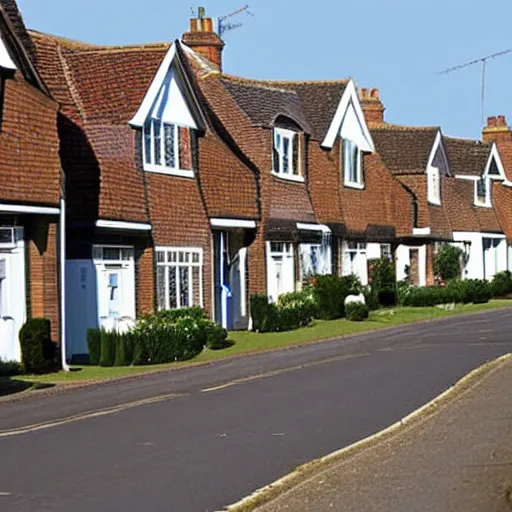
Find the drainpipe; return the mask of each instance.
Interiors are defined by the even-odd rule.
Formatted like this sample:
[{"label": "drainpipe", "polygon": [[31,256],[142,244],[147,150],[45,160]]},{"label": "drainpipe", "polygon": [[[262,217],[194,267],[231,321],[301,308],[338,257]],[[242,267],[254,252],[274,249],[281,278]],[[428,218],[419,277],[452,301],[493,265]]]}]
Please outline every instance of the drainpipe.
[{"label": "drainpipe", "polygon": [[60,287],[60,298],[61,304],[60,303],[61,318],[61,339],[60,343],[61,353],[61,359],[62,369],[67,372],[71,370],[70,369],[67,363],[66,350],[66,317],[65,294],[65,289],[66,283],[65,279],[66,259],[66,224],[65,226],[66,205],[64,197],[61,197],[60,206]]}]

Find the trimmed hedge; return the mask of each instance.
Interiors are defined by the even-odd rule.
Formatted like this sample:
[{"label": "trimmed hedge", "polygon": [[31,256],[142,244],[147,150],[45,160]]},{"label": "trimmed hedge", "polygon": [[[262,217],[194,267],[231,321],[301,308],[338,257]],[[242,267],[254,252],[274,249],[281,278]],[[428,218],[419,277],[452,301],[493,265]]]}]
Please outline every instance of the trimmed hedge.
[{"label": "trimmed hedge", "polygon": [[308,326],[314,317],[316,312],[316,304],[309,290],[305,290],[300,292],[293,292],[281,295],[278,299],[277,304],[270,302],[267,295],[257,294],[251,296],[251,314],[253,321],[253,330],[260,332],[277,332],[297,329]]},{"label": "trimmed hedge", "polygon": [[445,287],[431,286],[415,288],[402,285],[399,287],[400,293],[400,302],[402,306],[422,307],[433,306],[441,304],[456,303],[485,303],[489,301],[492,295],[490,286],[488,282],[483,280],[473,279],[475,280],[451,280]]},{"label": "trimmed hedge", "polygon": [[344,304],[346,297],[352,294],[358,294],[363,290],[360,281],[356,276],[352,275],[342,277],[335,275],[325,275],[323,276],[317,276],[313,281],[313,295],[316,305],[318,318],[329,320],[335,319],[344,316]]},{"label": "trimmed hedge", "polygon": [[[370,260],[370,290],[373,297],[368,297],[370,305],[376,305],[375,310],[380,306],[387,307],[391,307],[397,305],[396,280],[396,275],[393,263],[389,258],[379,258],[381,259]],[[366,292],[365,297],[366,300]]]},{"label": "trimmed hedge", "polygon": [[116,359],[117,337],[117,332],[111,331],[101,330],[101,347],[99,364],[103,367],[111,367],[115,365]]},{"label": "trimmed hedge", "polygon": [[89,356],[89,365],[98,365],[100,360],[101,350],[101,329],[91,328],[87,330],[87,341]]},{"label": "trimmed hedge", "polygon": [[15,376],[21,374],[23,369],[21,364],[16,361],[5,361],[0,358],[0,377],[8,377]]},{"label": "trimmed hedge", "polygon": [[43,373],[54,369],[55,363],[55,346],[51,338],[51,324],[50,320],[43,318],[30,318],[22,327],[19,334],[19,338],[21,349],[23,370],[27,373]]},{"label": "trimmed hedge", "polygon": [[349,303],[345,305],[345,314],[347,319],[351,321],[363,321],[369,317],[369,310],[368,306],[361,302],[352,302],[354,303]]},{"label": "trimmed hedge", "polygon": [[491,286],[492,293],[493,297],[499,298],[503,298],[512,293],[512,273],[509,271],[505,271],[496,274],[493,279]]},{"label": "trimmed hedge", "polygon": [[228,331],[220,325],[212,323],[211,325],[207,327],[207,347],[212,350],[220,350],[226,348],[227,344]]}]

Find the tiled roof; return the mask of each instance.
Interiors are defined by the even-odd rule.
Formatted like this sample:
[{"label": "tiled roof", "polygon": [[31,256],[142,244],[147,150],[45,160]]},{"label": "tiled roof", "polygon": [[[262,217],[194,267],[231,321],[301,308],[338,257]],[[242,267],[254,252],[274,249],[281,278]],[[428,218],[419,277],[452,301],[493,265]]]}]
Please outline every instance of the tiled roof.
[{"label": "tiled roof", "polygon": [[490,152],[492,148],[492,144],[485,144],[476,140],[455,138],[449,137],[444,137],[444,141],[447,151],[452,175],[459,175],[480,176],[484,172]]},{"label": "tiled roof", "polygon": [[375,144],[376,150],[380,155],[386,166],[393,174],[420,174],[426,172],[429,157],[431,153],[439,127],[415,127],[399,126],[387,124],[380,124],[378,125],[369,125],[371,134]]},{"label": "tiled roof", "polygon": [[299,97],[295,91],[285,89],[267,82],[263,82],[248,80],[222,75],[220,79],[225,88],[233,97],[238,106],[240,107],[256,126],[271,127],[278,116],[285,116],[293,120],[306,132],[311,134],[311,129],[308,122]]}]

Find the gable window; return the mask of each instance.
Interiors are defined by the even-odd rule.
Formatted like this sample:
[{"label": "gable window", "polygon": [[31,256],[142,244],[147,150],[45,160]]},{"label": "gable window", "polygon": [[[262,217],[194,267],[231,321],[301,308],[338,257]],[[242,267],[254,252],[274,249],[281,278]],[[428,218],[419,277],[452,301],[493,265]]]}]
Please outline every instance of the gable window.
[{"label": "gable window", "polygon": [[190,144],[185,144],[185,138],[189,141],[189,130],[185,128],[181,128],[176,124],[165,122],[156,118],[149,118],[144,125],[144,169],[148,171],[158,172],[172,174],[187,177],[193,177],[193,172],[190,168],[190,158],[184,153],[190,150]]},{"label": "gable window", "polygon": [[342,156],[344,180],[344,185],[348,187],[359,188],[364,188],[363,169],[363,157],[360,149],[355,142],[347,139],[343,139],[342,144]]},{"label": "gable window", "polygon": [[428,188],[428,199],[429,203],[437,205],[441,205],[440,174],[439,168],[434,167],[430,167],[427,172]]},{"label": "gable window", "polygon": [[490,177],[482,177],[475,181],[475,204],[479,206],[492,207],[492,185]]},{"label": "gable window", "polygon": [[273,133],[273,174],[280,177],[296,181],[303,181],[299,160],[299,134],[291,130],[282,128],[274,128]]},{"label": "gable window", "polygon": [[201,248],[158,248],[156,252],[157,264],[157,297],[159,310],[172,309],[203,305],[202,281],[203,277],[203,254]]}]

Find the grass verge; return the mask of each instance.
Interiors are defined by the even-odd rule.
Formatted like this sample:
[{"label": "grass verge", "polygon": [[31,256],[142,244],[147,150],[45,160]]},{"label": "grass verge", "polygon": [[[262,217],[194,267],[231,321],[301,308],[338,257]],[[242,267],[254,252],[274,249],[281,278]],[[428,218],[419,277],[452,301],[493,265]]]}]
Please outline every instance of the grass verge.
[{"label": "grass verge", "polygon": [[73,366],[71,372],[62,372],[39,376],[25,376],[17,377],[12,380],[36,383],[42,383],[61,384],[88,381],[97,381],[137,375],[154,372],[222,359],[227,357],[292,346],[327,339],[351,335],[375,330],[385,327],[395,326],[450,316],[463,313],[472,313],[506,307],[512,307],[512,301],[502,300],[493,300],[486,304],[479,304],[457,305],[453,311],[446,311],[437,307],[415,308],[402,308],[379,310],[371,313],[370,317],[367,321],[359,322],[351,322],[344,319],[329,321],[316,321],[309,327],[297,330],[280,333],[267,333],[261,334],[247,331],[231,332],[229,338],[234,344],[226,349],[215,351],[207,349],[192,361],[145,367],[121,367],[105,368],[94,366]]}]

